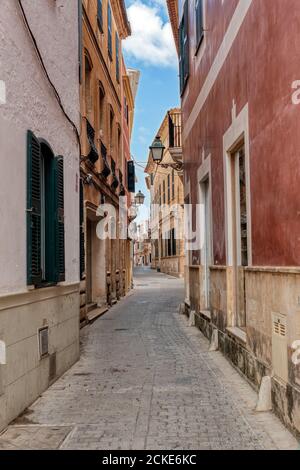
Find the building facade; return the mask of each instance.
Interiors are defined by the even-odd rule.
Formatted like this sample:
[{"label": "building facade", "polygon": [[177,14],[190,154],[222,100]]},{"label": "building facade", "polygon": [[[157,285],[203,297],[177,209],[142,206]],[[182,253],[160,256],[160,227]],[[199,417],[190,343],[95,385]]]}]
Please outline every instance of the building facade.
[{"label": "building facade", "polygon": [[[186,302],[188,309],[196,311],[196,323],[209,338],[217,331],[219,348],[258,390],[264,376],[271,376],[273,409],[292,430],[300,432],[300,367],[296,349],[300,338],[300,248],[297,234],[300,229],[298,180],[300,168],[298,158],[299,140],[298,123],[299,109],[292,97],[299,72],[299,64],[290,57],[296,57],[300,46],[298,23],[300,5],[297,0],[290,0],[288,9],[283,1],[262,2],[258,0],[233,0],[217,2],[187,0],[176,2],[168,0],[169,12],[179,47],[180,86],[183,118],[183,141],[185,202],[193,205],[193,214],[189,222],[195,232],[203,229],[204,237],[200,246],[188,252]],[[202,217],[197,223],[196,204],[203,205]]]},{"label": "building facade", "polygon": [[184,273],[184,245],[183,236],[184,214],[183,207],[184,203],[183,182],[182,170],[177,168],[176,160],[179,162],[182,156],[181,141],[181,113],[180,109],[175,108],[168,111],[158,131],[158,135],[162,143],[165,148],[162,161],[159,166],[154,162],[150,152],[148,158],[148,162],[145,171],[149,176],[146,177],[146,183],[150,192],[151,204],[151,267],[160,271],[178,277],[183,277]]},{"label": "building facade", "polygon": [[[120,237],[119,224],[116,223],[116,237],[101,238],[98,231],[99,223],[109,223],[109,216],[119,220],[120,197],[130,200],[127,175],[127,163],[130,159],[130,137],[129,126],[123,116],[128,112],[125,103],[125,96],[131,93],[130,87],[124,91],[127,73],[122,56],[122,42],[131,32],[123,0],[82,0],[82,61],[81,102],[81,139],[83,156],[81,160],[82,217],[81,240],[81,321],[99,314],[130,290],[131,280],[129,240]],[[116,215],[107,214],[105,210],[99,210],[98,206],[105,204],[113,205]],[[132,99],[129,104],[133,110],[134,103]]]},{"label": "building facade", "polygon": [[[2,352],[0,362],[0,429],[2,429],[28,406],[59,376],[77,360],[79,353],[79,161],[80,154],[79,137],[78,35],[78,3],[66,1],[56,2],[41,2],[37,0],[24,0],[17,2],[3,0],[0,21],[1,46],[0,51],[0,79],[5,85],[0,105],[0,151],[1,157],[0,187],[1,241],[0,256],[2,268],[0,275],[0,348]],[[47,28],[41,28],[40,24],[46,24]]]}]

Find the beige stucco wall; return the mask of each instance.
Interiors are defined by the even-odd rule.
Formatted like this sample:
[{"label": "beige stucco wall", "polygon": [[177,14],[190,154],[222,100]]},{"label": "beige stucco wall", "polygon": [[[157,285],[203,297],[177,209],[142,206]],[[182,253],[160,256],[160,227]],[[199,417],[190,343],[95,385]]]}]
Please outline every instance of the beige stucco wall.
[{"label": "beige stucco wall", "polygon": [[[0,238],[1,242],[0,257],[1,264],[6,266],[6,270],[0,270],[0,294],[23,290],[26,285],[26,152],[26,133],[29,128],[39,137],[46,139],[52,147],[55,154],[64,156],[65,179],[65,228],[66,250],[66,282],[74,282],[78,280],[79,266],[78,245],[79,195],[78,191],[79,159],[79,150],[73,129],[64,116],[46,79],[23,21],[17,1],[1,0],[0,33],[1,42],[0,53],[0,79],[6,83],[6,104],[0,105],[0,157],[1,161],[0,184]],[[24,9],[50,76],[70,117],[79,129],[78,35],[78,12],[77,1],[23,0]]]},{"label": "beige stucco wall", "polygon": [[[79,358],[79,339],[78,316],[79,306],[78,285],[74,284],[63,288],[55,287],[30,292],[32,293],[0,297],[0,339],[6,343],[6,365],[0,365],[0,431],[38,397],[40,393],[46,389],[51,382],[49,366],[50,356],[56,354],[56,378],[64,372]],[[45,326],[49,327],[49,355],[44,358],[39,358],[38,329]]]},{"label": "beige stucco wall", "polygon": [[[56,376],[60,376],[79,356],[79,208],[79,148],[74,131],[64,115],[45,76],[22,17],[17,1],[2,0],[0,22],[0,79],[6,84],[6,103],[0,105],[0,161],[1,165],[0,180],[0,265],[0,339],[6,343],[6,365],[0,365],[0,430],[37,397],[49,385],[49,357],[39,360],[38,329],[45,325],[49,326],[49,354],[56,353]],[[64,192],[65,202],[65,251],[66,281],[55,287],[32,290],[26,284],[26,216],[27,156],[26,135],[29,128],[37,137],[47,139],[55,154],[64,156],[65,184]],[[78,1],[23,0],[24,9],[49,75],[59,94],[66,111],[79,130],[78,26]]]}]

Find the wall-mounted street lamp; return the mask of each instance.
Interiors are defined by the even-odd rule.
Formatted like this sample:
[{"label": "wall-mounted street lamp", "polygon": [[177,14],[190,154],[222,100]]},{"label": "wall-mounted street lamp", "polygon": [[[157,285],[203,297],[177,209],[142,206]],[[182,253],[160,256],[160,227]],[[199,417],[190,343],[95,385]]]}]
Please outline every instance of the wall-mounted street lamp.
[{"label": "wall-mounted street lamp", "polygon": [[138,205],[143,205],[144,203],[145,197],[143,193],[139,190],[137,194],[135,196],[135,204]]},{"label": "wall-mounted street lamp", "polygon": [[154,162],[158,164],[160,164],[163,158],[165,147],[163,144],[159,135],[157,135],[152,144],[149,148],[150,150],[151,156]]},{"label": "wall-mounted street lamp", "polygon": [[168,168],[170,167],[177,171],[182,171],[183,167],[183,166],[182,162],[178,162],[174,161],[174,163],[161,163],[163,159],[165,148],[165,147],[162,142],[160,136],[157,135],[152,144],[149,148],[151,157],[152,157],[153,162],[159,165],[163,168]]}]

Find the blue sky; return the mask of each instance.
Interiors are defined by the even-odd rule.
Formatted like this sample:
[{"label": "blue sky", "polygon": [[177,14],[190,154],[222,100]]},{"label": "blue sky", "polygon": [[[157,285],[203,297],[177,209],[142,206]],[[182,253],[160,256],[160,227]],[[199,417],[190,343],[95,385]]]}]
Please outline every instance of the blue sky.
[{"label": "blue sky", "polygon": [[[178,68],[175,47],[167,12],[165,0],[126,0],[128,14],[132,29],[132,36],[122,43],[126,66],[140,70],[141,74],[139,87],[136,101],[134,129],[132,138],[131,151],[135,160],[144,166],[148,156],[148,149],[158,129],[167,110],[178,105],[179,101]],[[142,168],[136,165],[136,170],[138,181],[136,185],[136,191],[140,189],[147,197],[147,201],[149,205],[149,195],[145,183],[145,175]]]}]

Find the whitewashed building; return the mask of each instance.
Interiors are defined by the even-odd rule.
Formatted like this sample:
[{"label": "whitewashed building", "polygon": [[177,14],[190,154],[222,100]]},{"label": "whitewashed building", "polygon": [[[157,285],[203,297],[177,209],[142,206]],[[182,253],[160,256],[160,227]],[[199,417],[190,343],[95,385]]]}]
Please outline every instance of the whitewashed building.
[{"label": "whitewashed building", "polygon": [[80,151],[78,141],[79,125],[79,73],[78,14],[79,2],[72,0],[2,0],[0,16],[0,75],[1,89],[0,112],[0,339],[1,346],[0,369],[0,430],[34,401],[42,391],[77,360],[79,353],[79,163]]}]

